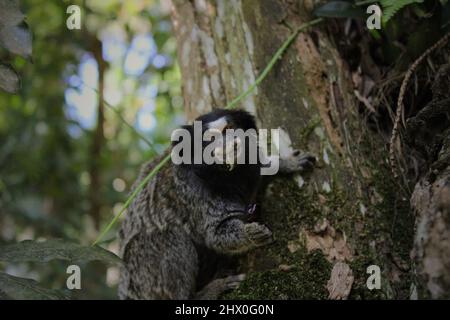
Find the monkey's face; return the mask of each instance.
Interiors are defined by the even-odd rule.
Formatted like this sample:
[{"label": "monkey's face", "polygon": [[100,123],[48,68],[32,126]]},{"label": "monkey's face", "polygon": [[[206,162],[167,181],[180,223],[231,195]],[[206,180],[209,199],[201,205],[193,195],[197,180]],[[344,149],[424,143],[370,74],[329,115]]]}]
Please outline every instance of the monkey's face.
[{"label": "monkey's face", "polygon": [[193,168],[197,170],[205,170],[210,173],[215,172],[220,172],[224,173],[232,171],[238,167],[250,163],[250,152],[257,157],[257,135],[255,122],[253,116],[244,111],[238,110],[231,110],[217,109],[196,119],[193,125],[185,126],[182,128],[189,130],[191,138],[191,155]]},{"label": "monkey's face", "polygon": [[[240,110],[222,110],[214,111],[198,118],[197,121],[202,121],[203,133],[206,140],[203,144],[203,151],[205,156],[211,155],[214,159],[213,168],[217,170],[233,171],[238,165],[243,165],[248,164],[249,160],[248,152],[250,151],[249,144],[253,144],[256,147],[257,141],[256,125],[253,117],[247,112]],[[211,152],[205,152],[209,145]],[[254,148],[254,153],[258,149]],[[249,137],[254,139],[245,139]]]}]

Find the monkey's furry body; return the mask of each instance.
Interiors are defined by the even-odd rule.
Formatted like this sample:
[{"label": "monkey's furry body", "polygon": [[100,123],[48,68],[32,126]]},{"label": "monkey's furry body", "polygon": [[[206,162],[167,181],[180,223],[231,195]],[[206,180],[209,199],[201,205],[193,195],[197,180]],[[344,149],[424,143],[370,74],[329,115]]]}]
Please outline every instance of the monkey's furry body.
[{"label": "monkey's furry body", "polygon": [[[222,279],[216,279],[202,289],[197,287],[197,279],[201,267],[200,250],[206,249],[223,255],[242,253],[250,249],[270,243],[272,239],[271,231],[263,224],[248,221],[249,213],[248,208],[254,203],[260,182],[260,164],[240,164],[230,171],[223,165],[176,165],[169,163],[147,184],[134,200],[120,231],[121,245],[121,253],[124,263],[121,272],[118,296],[122,299],[165,299],[216,298],[221,292],[238,286],[239,282],[243,280],[243,275],[232,276]],[[219,109],[199,118],[207,131],[208,125],[218,119],[224,119],[225,126],[244,129],[256,128],[253,117],[243,111],[231,111]],[[297,154],[285,162],[288,171],[299,171],[313,165],[313,157]],[[162,158],[158,158],[143,167],[135,186],[143,179]]]}]

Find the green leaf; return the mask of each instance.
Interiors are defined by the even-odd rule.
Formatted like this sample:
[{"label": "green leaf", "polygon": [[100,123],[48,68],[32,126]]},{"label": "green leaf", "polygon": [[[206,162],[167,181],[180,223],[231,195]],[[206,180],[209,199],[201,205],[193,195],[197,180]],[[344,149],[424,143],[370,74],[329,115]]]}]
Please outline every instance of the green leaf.
[{"label": "green leaf", "polygon": [[29,300],[33,299],[40,300],[56,300],[69,299],[69,297],[63,293],[57,290],[53,290],[42,287],[36,281],[31,279],[21,278],[9,275],[5,273],[0,273],[0,296],[4,299],[8,299]]},{"label": "green leaf", "polygon": [[0,63],[0,89],[10,93],[17,93],[20,88],[20,79],[18,75],[13,68],[7,65],[3,64]]},{"label": "green leaf", "polygon": [[25,58],[31,57],[32,51],[32,41],[31,34],[27,28],[20,26],[4,26],[0,28],[0,44],[6,49],[15,54],[17,54]]},{"label": "green leaf", "polygon": [[382,19],[384,23],[386,23],[400,10],[408,5],[410,5],[416,3],[421,3],[424,1],[422,0],[380,0],[381,6],[382,4],[383,10]]},{"label": "green leaf", "polygon": [[360,8],[349,2],[341,1],[331,1],[315,9],[313,13],[317,16],[322,17],[345,18],[360,18],[365,16],[365,12]]},{"label": "green leaf", "polygon": [[98,246],[83,246],[75,243],[58,240],[50,240],[43,242],[39,242],[28,240],[18,243],[0,246],[0,261],[15,262],[23,262],[28,261],[44,263],[54,259],[67,260],[73,262],[102,261],[107,263],[116,264],[120,263],[122,261],[116,255]]},{"label": "green leaf", "polygon": [[357,1],[356,0],[355,5],[360,6],[369,4],[373,4],[377,2],[379,2],[379,0],[360,0],[362,1]]},{"label": "green leaf", "polygon": [[16,26],[21,23],[24,19],[25,15],[21,12],[20,8],[20,5],[18,0],[0,0],[0,26]]}]

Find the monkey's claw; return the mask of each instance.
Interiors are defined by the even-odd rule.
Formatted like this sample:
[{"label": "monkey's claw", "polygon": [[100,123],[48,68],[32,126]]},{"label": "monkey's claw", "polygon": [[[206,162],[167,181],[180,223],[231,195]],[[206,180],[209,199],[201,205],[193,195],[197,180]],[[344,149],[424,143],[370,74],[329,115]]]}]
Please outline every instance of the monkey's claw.
[{"label": "monkey's claw", "polygon": [[288,172],[300,172],[309,171],[313,169],[317,160],[315,156],[307,153],[303,153],[298,150],[294,150],[290,157],[286,159],[285,164],[285,170]]},{"label": "monkey's claw", "polygon": [[242,281],[245,280],[246,276],[245,274],[237,274],[239,275],[235,275],[229,276],[223,279],[225,288],[225,290],[233,289],[237,289]]},{"label": "monkey's claw", "polygon": [[256,222],[246,224],[244,228],[247,238],[253,243],[258,246],[261,246],[269,244],[273,242],[272,232],[265,226]]}]

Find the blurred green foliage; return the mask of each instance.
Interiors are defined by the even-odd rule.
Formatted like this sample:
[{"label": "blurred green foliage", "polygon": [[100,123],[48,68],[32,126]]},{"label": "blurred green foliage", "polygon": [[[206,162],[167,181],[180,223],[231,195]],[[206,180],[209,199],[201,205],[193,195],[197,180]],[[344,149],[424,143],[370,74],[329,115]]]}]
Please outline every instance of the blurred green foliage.
[{"label": "blurred green foliage", "polygon": [[[16,95],[0,91],[0,245],[15,243],[28,239],[36,240],[61,238],[85,245],[92,243],[101,229],[121,208],[142,164],[164,150],[173,129],[183,122],[180,74],[176,61],[176,47],[171,28],[168,2],[163,0],[83,0],[22,0],[22,10],[26,16],[25,21],[33,36],[33,49],[31,59],[26,59],[0,47],[0,62],[9,64],[21,76],[22,87]],[[386,66],[398,65],[398,69],[404,69],[419,55],[450,29],[450,2],[446,0],[428,0],[402,7],[403,15],[397,14],[383,24],[382,30],[372,30],[375,46],[371,52],[378,64]],[[36,286],[40,285],[50,290],[64,290],[67,278],[66,269],[70,263],[57,259],[44,264],[40,261],[9,261],[0,261],[0,281],[6,283],[14,280],[11,276],[36,279],[39,283],[24,281],[24,285]],[[118,275],[117,266],[107,266],[102,262],[84,262],[80,263],[82,271],[82,290],[69,292],[72,298],[115,298]],[[362,11],[351,1],[329,1],[321,15],[328,17],[360,17]],[[67,7],[74,4],[82,8],[82,30],[70,30],[66,27]],[[96,114],[99,108],[100,68],[104,67],[104,97],[106,101],[104,118],[99,122]],[[117,254],[118,241],[111,233],[102,245]],[[103,129],[100,150],[94,151],[93,144],[100,125]],[[91,209],[94,194],[101,201],[94,218]],[[144,135],[151,145],[141,139],[122,119]],[[93,174],[101,181],[98,189],[91,189]],[[0,288],[0,298],[8,294]]]},{"label": "blurred green foliage", "polygon": [[[104,138],[100,154],[96,156],[99,163],[96,174],[100,177],[101,185],[96,192],[101,200],[100,226],[108,222],[124,201],[142,163],[149,160],[166,147],[172,129],[183,122],[180,77],[175,55],[175,41],[172,36],[168,5],[164,1],[148,0],[125,1],[113,0],[60,1],[22,0],[22,10],[26,16],[25,20],[33,35],[33,51],[31,63],[0,48],[0,61],[7,61],[21,75],[22,89],[14,95],[0,91],[0,244],[13,243],[26,239],[41,239],[60,238],[72,240],[82,244],[90,244],[99,233],[89,212],[92,148],[93,139],[98,125],[96,116],[97,100],[89,124],[79,116],[90,105],[89,92],[96,98],[96,91],[92,91],[80,71],[87,60],[99,67],[93,52],[93,42],[97,39],[103,43],[103,57],[106,67],[104,97],[126,121],[142,133],[152,144],[151,148],[137,136],[109,107],[105,107],[105,118],[103,124]],[[97,262],[82,266],[82,290],[72,294],[77,298],[116,298],[115,287],[117,281],[117,267],[107,267]],[[0,270],[12,275],[36,279],[47,288],[64,289],[67,263],[59,260],[47,264],[31,263],[0,263]],[[82,30],[69,30],[66,26],[67,6],[78,4],[82,10]],[[126,64],[140,59],[132,57],[133,45],[138,46],[137,37],[147,37],[145,44],[155,44],[154,53],[150,55],[145,52],[149,47],[141,46],[134,54],[143,59],[140,70],[128,71]],[[105,247],[117,253],[117,239],[112,239]],[[75,102],[68,99],[70,90],[78,98]],[[107,42],[117,44],[108,50]],[[123,48],[122,54],[116,55],[118,49]],[[145,109],[145,116],[139,115]],[[99,89],[95,82],[93,88]]]}]

